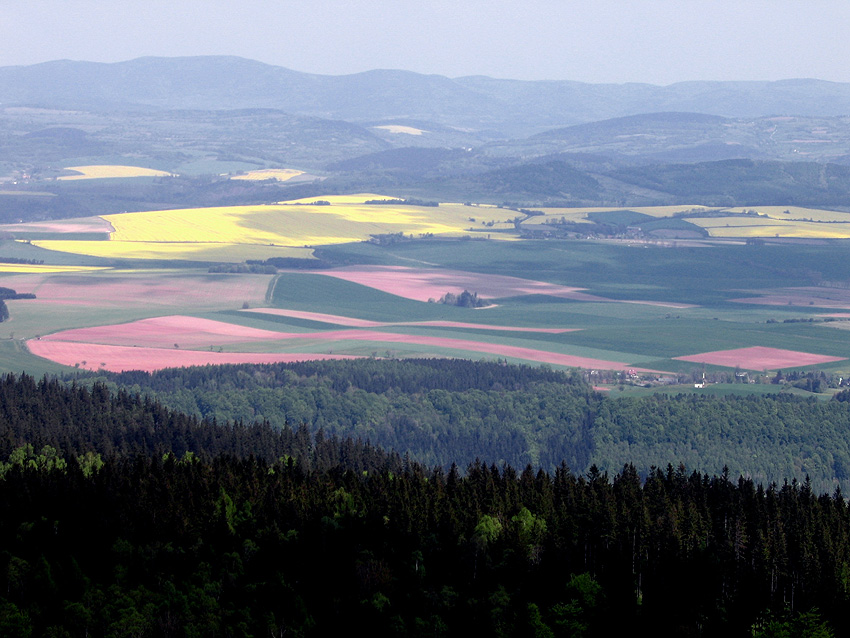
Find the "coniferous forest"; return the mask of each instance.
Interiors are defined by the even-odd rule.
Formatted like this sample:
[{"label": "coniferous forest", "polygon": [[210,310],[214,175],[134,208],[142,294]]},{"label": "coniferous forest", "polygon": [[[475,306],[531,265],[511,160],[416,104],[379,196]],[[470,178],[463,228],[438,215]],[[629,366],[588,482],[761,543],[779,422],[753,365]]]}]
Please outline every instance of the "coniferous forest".
[{"label": "coniferous forest", "polygon": [[[578,473],[563,462],[550,471],[478,459],[460,467],[427,464],[367,441],[298,426],[210,421],[170,410],[152,396],[89,383],[6,376],[0,386],[0,636],[326,636],[359,629],[376,636],[607,636],[626,631],[688,636],[825,636],[850,634],[846,611],[850,594],[850,510],[840,490],[819,494],[807,480],[764,485],[726,472],[710,474],[674,465],[646,470],[630,463],[608,473],[594,466]],[[499,383],[505,390],[512,367],[479,370],[478,384]]]},{"label": "coniferous forest", "polygon": [[743,475],[765,485],[809,477],[815,491],[830,493],[838,486],[850,494],[850,402],[804,399],[784,393],[758,396],[665,395],[609,400],[591,389],[579,374],[536,367],[441,359],[388,361],[363,359],[254,366],[225,366],[171,369],[151,374],[132,372],[96,377],[112,388],[148,396],[181,413],[219,421],[267,421],[274,427],[305,425],[313,432],[358,438],[412,457],[427,466],[457,464],[462,468],[478,458],[491,463],[539,467],[551,473],[564,461],[580,474],[594,465],[612,475],[632,463],[644,477],[651,467],[683,463],[689,468],[720,474],[725,466],[733,476]]}]

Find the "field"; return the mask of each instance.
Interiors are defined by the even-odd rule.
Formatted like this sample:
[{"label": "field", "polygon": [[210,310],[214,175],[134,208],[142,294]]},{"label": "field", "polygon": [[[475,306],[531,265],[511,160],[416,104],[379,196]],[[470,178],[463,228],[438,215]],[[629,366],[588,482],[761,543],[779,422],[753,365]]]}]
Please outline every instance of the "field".
[{"label": "field", "polygon": [[46,342],[30,342],[29,347],[33,354],[66,366],[91,370],[104,370],[118,372],[129,370],[152,371],[169,367],[254,363],[258,364],[265,363],[290,362],[308,360],[349,358],[345,355],[330,355],[319,353],[296,354],[226,353],[156,348],[138,348],[54,341]]},{"label": "field", "polygon": [[[228,345],[237,350],[243,350],[248,343],[275,341],[274,348],[288,351],[306,342],[310,345],[307,353],[339,343],[366,342],[372,344],[399,344],[403,346],[423,346],[449,351],[480,355],[492,355],[517,360],[554,364],[563,366],[623,370],[630,367],[626,363],[601,360],[513,345],[504,343],[421,334],[399,333],[357,329],[341,330],[324,330],[292,333],[258,329],[203,318],[182,316],[165,316],[123,324],[66,330],[27,342],[34,354],[65,364],[73,358],[83,356],[89,351],[91,360],[73,359],[83,367],[114,369],[130,369],[129,365],[142,365],[147,370],[174,365],[169,357],[174,351],[163,354],[165,347],[183,352],[187,349],[201,350],[205,356],[217,347]],[[310,358],[305,352],[297,352],[287,356]],[[437,327],[457,327],[452,321],[445,326],[438,323]],[[235,356],[248,353],[230,351]]]},{"label": "field", "polygon": [[33,245],[52,251],[110,259],[164,261],[176,260],[202,262],[221,262],[238,263],[248,259],[262,260],[275,257],[312,259],[312,250],[308,248],[271,245],[220,242],[138,241],[88,241],[52,239],[48,240],[32,240]]},{"label": "field", "polygon": [[4,263],[0,262],[0,273],[21,273],[44,274],[66,272],[86,272],[100,270],[104,270],[106,267],[86,266],[58,265],[30,264],[26,264]]},{"label": "field", "polygon": [[[519,240],[510,221],[517,212],[492,206],[364,204],[383,195],[365,194],[311,198],[273,205],[155,211],[6,227],[14,234],[111,232],[110,241],[59,241],[3,242],[0,257],[44,260],[45,264],[0,264],[1,286],[36,294],[37,299],[7,301],[12,318],[0,333],[0,370],[60,366],[117,369],[222,361],[222,356],[263,360],[317,356],[417,357],[436,356],[495,359],[563,367],[583,366],[622,380],[630,369],[645,379],[750,370],[818,369],[845,375],[850,369],[850,347],[843,330],[824,330],[830,311],[850,310],[850,272],[845,255],[850,242],[816,239],[747,245],[742,241],[653,242],[631,239],[567,240]],[[279,271],[277,275],[207,273],[208,262],[240,262],[276,256],[320,258],[321,269]],[[549,210],[547,216],[567,213],[591,226],[599,221],[628,225],[632,219],[665,219],[694,206],[625,210],[613,209]],[[769,208],[727,217],[731,220],[836,227],[840,212]],[[475,292],[489,304],[475,310],[436,303],[445,293]],[[793,216],[793,220],[775,222],[773,216]]]},{"label": "field", "polygon": [[754,347],[704,353],[675,358],[679,360],[730,367],[739,367],[751,370],[772,370],[786,368],[796,368],[813,365],[841,361],[843,357],[833,357],[766,347],[754,346]]},{"label": "field", "polygon": [[0,225],[0,233],[11,233],[16,235],[41,234],[46,233],[65,234],[88,233],[103,233],[107,234],[115,230],[110,223],[101,217],[90,217],[69,220],[34,222]]},{"label": "field", "polygon": [[284,182],[304,174],[304,172],[296,169],[262,169],[250,171],[245,173],[232,176],[231,179],[238,180],[260,181],[265,180],[272,180]]},{"label": "field", "polygon": [[427,131],[409,126],[399,125],[381,125],[373,127],[373,128],[385,130],[385,131],[396,134],[404,134],[420,136]]},{"label": "field", "polygon": [[[478,209],[457,204],[429,207],[402,205],[368,205],[363,202],[373,199],[386,200],[386,195],[362,194],[356,196],[316,198],[280,204],[170,210],[106,215],[101,218],[112,230],[108,242],[64,240],[60,238],[42,239],[39,228],[31,229],[33,244],[50,250],[110,258],[238,262],[247,259],[264,259],[272,257],[290,257],[309,258],[310,246],[364,241],[379,235],[463,235],[476,223],[491,224],[488,228],[509,227],[510,212],[494,208]],[[65,227],[78,229],[81,222],[71,220],[51,224],[51,232],[62,233]],[[318,199],[331,203],[327,205],[310,205]],[[25,231],[15,235],[26,237]],[[471,221],[471,212],[478,216]]]},{"label": "field", "polygon": [[[525,229],[556,229],[561,221],[579,224],[591,234],[617,226],[646,226],[653,242],[668,236],[692,236],[700,240],[700,232],[716,239],[791,238],[829,239],[850,237],[850,214],[801,208],[728,209],[728,216],[692,217],[684,215],[709,213],[723,215],[723,211],[693,205],[621,209],[606,208],[542,209],[530,218],[514,209],[446,203],[435,206],[417,206],[400,203],[377,204],[366,201],[387,201],[393,198],[372,193],[360,194],[306,198],[273,204],[165,210],[107,215],[103,217],[30,224],[7,224],[1,229],[47,250],[112,259],[229,262],[276,257],[310,258],[315,247],[369,241],[395,243],[405,238],[438,237],[513,240]],[[260,177],[273,173],[253,172],[237,177]],[[279,169],[294,177],[295,170]],[[107,232],[109,241],[101,241]]]},{"label": "field", "polygon": [[752,210],[759,215],[763,215],[775,220],[790,221],[804,221],[830,223],[835,222],[850,222],[850,213],[839,211],[816,209],[794,206],[758,206],[754,207],[743,207],[726,209],[731,213],[745,214]]},{"label": "field", "polygon": [[714,217],[708,218],[689,219],[690,222],[707,230],[711,237],[726,238],[777,237],[843,239],[850,238],[850,223],[844,222],[786,221],[765,217]]},{"label": "field", "polygon": [[567,328],[536,328],[509,326],[497,326],[475,323],[451,321],[392,322],[378,322],[336,315],[303,311],[288,310],[277,308],[259,308],[249,312],[305,319],[323,323],[356,327],[381,327],[405,325],[412,326],[426,326],[456,328],[468,328],[473,329],[524,332],[537,332],[553,334],[558,334],[575,330]]},{"label": "field", "polygon": [[60,176],[57,179],[61,181],[67,181],[91,179],[118,178],[149,177],[166,177],[172,174],[164,171],[141,167],[118,165],[89,165],[87,166],[73,166],[67,167],[63,170],[76,172],[78,174]]}]

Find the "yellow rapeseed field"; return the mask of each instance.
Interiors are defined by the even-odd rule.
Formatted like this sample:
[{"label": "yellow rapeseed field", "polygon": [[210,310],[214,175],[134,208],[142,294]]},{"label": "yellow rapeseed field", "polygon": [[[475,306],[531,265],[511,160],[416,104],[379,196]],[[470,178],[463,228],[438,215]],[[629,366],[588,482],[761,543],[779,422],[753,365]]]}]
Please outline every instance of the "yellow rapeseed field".
[{"label": "yellow rapeseed field", "polygon": [[66,167],[65,170],[72,170],[81,173],[80,175],[69,175],[56,178],[64,181],[89,179],[114,178],[147,177],[169,176],[172,174],[165,171],[133,166],[113,165],[89,165],[87,166],[76,166]]},{"label": "yellow rapeseed field", "polygon": [[287,181],[293,178],[304,174],[304,172],[296,169],[263,169],[248,172],[243,174],[232,176],[231,179],[238,180],[242,180],[259,181],[266,180]]},{"label": "yellow rapeseed field", "polygon": [[372,235],[402,232],[406,234],[465,234],[471,228],[483,230],[482,223],[493,221],[493,227],[511,217],[510,212],[494,208],[478,209],[457,204],[435,207],[425,207],[398,205],[369,205],[345,202],[322,206],[280,204],[273,205],[218,207],[129,213],[103,216],[116,230],[110,235],[113,241],[138,242],[210,242],[234,244],[255,244],[297,246],[343,243],[367,239]]},{"label": "yellow rapeseed field", "polygon": [[509,220],[515,216],[515,212],[491,207],[473,207],[456,204],[433,206],[416,206],[393,204],[368,205],[362,202],[372,199],[392,199],[381,195],[360,194],[356,195],[308,198],[299,202],[330,201],[330,205],[318,206],[295,202],[266,205],[200,208],[128,213],[102,216],[114,229],[108,242],[34,240],[33,244],[48,249],[96,256],[147,259],[174,259],[230,261],[278,256],[310,256],[312,246],[363,241],[374,235],[402,233],[416,236],[426,234],[458,236],[474,231],[482,233],[512,226]]},{"label": "yellow rapeseed field", "polygon": [[0,272],[7,273],[24,273],[45,274],[65,272],[81,272],[101,270],[107,269],[108,267],[74,266],[70,265],[65,266],[61,265],[33,264],[12,264],[0,263]]},{"label": "yellow rapeseed field", "polygon": [[836,211],[817,209],[812,209],[794,206],[758,206],[754,207],[744,207],[728,209],[729,212],[740,213],[751,211],[756,211],[759,215],[763,215],[771,218],[775,220],[788,221],[805,220],[816,222],[850,222],[850,213]]},{"label": "yellow rapeseed field", "polygon": [[722,217],[720,218],[693,218],[686,220],[706,229],[711,237],[726,238],[740,237],[744,238],[757,237],[818,238],[833,239],[850,238],[850,223],[831,223],[796,221],[781,222],[767,217]]},{"label": "yellow rapeseed field", "polygon": [[32,240],[32,244],[45,249],[76,254],[107,258],[118,258],[156,260],[175,260],[236,263],[249,259],[261,260],[274,257],[290,257],[306,259],[313,258],[312,249],[295,247],[251,244],[179,242],[143,242],[97,241]]}]

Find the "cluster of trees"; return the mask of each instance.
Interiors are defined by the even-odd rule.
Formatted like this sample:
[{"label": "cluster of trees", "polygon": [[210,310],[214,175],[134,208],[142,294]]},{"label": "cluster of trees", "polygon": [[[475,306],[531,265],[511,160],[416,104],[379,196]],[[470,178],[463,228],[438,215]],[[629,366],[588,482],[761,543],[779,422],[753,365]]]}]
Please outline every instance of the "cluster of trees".
[{"label": "cluster of trees", "polygon": [[273,267],[276,269],[323,269],[332,267],[339,264],[320,259],[312,259],[288,257],[273,257],[265,260],[246,260],[246,265],[253,266]]},{"label": "cluster of trees", "polygon": [[277,274],[277,268],[272,265],[266,265],[254,263],[225,263],[214,265],[209,267],[208,272],[213,273],[264,274]]},{"label": "cluster of trees", "polygon": [[576,475],[563,464],[550,473],[474,461],[465,470],[430,468],[360,442],[284,428],[205,423],[171,412],[151,399],[111,393],[101,383],[86,387],[8,376],[0,379],[0,438],[4,462],[0,487],[0,634],[6,636],[322,636],[365,626],[375,636],[605,636],[628,631],[678,635],[848,635],[850,625],[845,612],[850,596],[850,509],[840,492],[818,496],[808,482],[765,487],[723,473],[715,476],[673,467],[652,470],[644,480],[630,464],[611,477],[592,466],[586,475]]},{"label": "cluster of trees", "polygon": [[407,205],[412,206],[435,207],[439,207],[439,202],[435,201],[417,199],[415,198],[404,198],[402,199],[384,199],[366,200],[364,203],[368,205]]},{"label": "cluster of trees", "polygon": [[477,308],[485,306],[489,303],[483,299],[479,298],[477,292],[471,294],[468,290],[464,290],[461,294],[456,294],[448,292],[435,303],[467,308]]},{"label": "cluster of trees", "polygon": [[44,260],[36,259],[32,259],[20,258],[4,256],[5,257],[0,257],[0,263],[22,264],[35,265],[40,265],[44,263]]},{"label": "cluster of trees", "polygon": [[18,293],[13,289],[2,287],[0,287],[0,300],[34,299],[37,297],[34,293]]}]

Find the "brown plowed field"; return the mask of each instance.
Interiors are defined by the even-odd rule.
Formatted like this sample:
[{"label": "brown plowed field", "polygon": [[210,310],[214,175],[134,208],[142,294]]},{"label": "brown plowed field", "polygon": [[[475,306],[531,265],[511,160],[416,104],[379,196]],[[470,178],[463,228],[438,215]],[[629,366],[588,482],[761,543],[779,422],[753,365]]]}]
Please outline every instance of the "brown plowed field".
[{"label": "brown plowed field", "polygon": [[477,293],[481,298],[496,298],[535,294],[541,294],[569,298],[586,301],[604,301],[603,298],[581,292],[581,289],[507,276],[482,274],[462,271],[435,269],[419,269],[395,266],[358,266],[315,272],[364,285],[406,298],[421,301],[441,298],[447,293],[459,294],[466,290]]},{"label": "brown plowed field", "polygon": [[67,366],[77,366],[91,370],[102,369],[115,372],[130,370],[141,370],[150,372],[169,367],[251,363],[271,363],[313,360],[357,358],[346,355],[335,355],[308,353],[223,353],[188,350],[157,348],[144,348],[56,341],[32,340],[26,343],[33,354]]},{"label": "brown plowed field", "polygon": [[50,233],[109,233],[114,231],[112,224],[101,217],[89,217],[70,220],[49,221],[12,224],[0,224],[0,232],[25,233],[37,232]]},{"label": "brown plowed field", "polygon": [[[223,353],[237,358],[233,361],[208,356],[220,354],[201,350],[183,350],[184,347],[205,347],[228,343],[259,341],[311,341],[315,343],[345,341],[362,341],[430,346],[445,349],[482,353],[572,367],[624,370],[632,367],[625,363],[588,358],[516,346],[470,340],[356,329],[299,333],[290,333],[261,330],[193,317],[171,316],[109,326],[62,331],[28,343],[32,353],[66,365],[80,364],[87,367],[113,369],[155,369],[179,365],[200,365],[204,363],[251,362],[254,354]],[[289,355],[261,354],[258,362],[286,360],[281,358]],[[202,363],[180,363],[197,360]]]},{"label": "brown plowed field", "polygon": [[752,347],[710,352],[673,358],[680,360],[729,367],[739,367],[750,370],[770,370],[799,367],[845,360],[843,357],[836,357],[766,347],[756,346]]},{"label": "brown plowed field", "polygon": [[636,303],[680,308],[691,307],[690,305],[664,302],[613,300],[582,292],[583,289],[508,276],[484,274],[453,270],[431,269],[418,269],[396,266],[357,266],[314,272],[371,287],[395,295],[420,301],[438,300],[448,293],[459,294],[466,290],[477,294],[483,299],[492,299],[537,294],[588,302],[607,302]]},{"label": "brown plowed field", "polygon": [[271,275],[226,275],[208,274],[186,275],[130,273],[126,275],[117,274],[53,275],[20,275],[4,277],[4,286],[11,287],[21,293],[36,293],[37,299],[27,300],[28,304],[51,306],[73,305],[98,308],[109,307],[120,308],[133,307],[191,307],[201,309],[215,309],[240,308],[245,301],[251,304],[263,304]]},{"label": "brown plowed field", "polygon": [[129,323],[67,330],[44,337],[42,340],[90,343],[106,345],[155,347],[172,347],[175,343],[182,347],[195,347],[264,340],[272,340],[280,338],[280,333],[190,316],[172,315],[141,320]]}]

